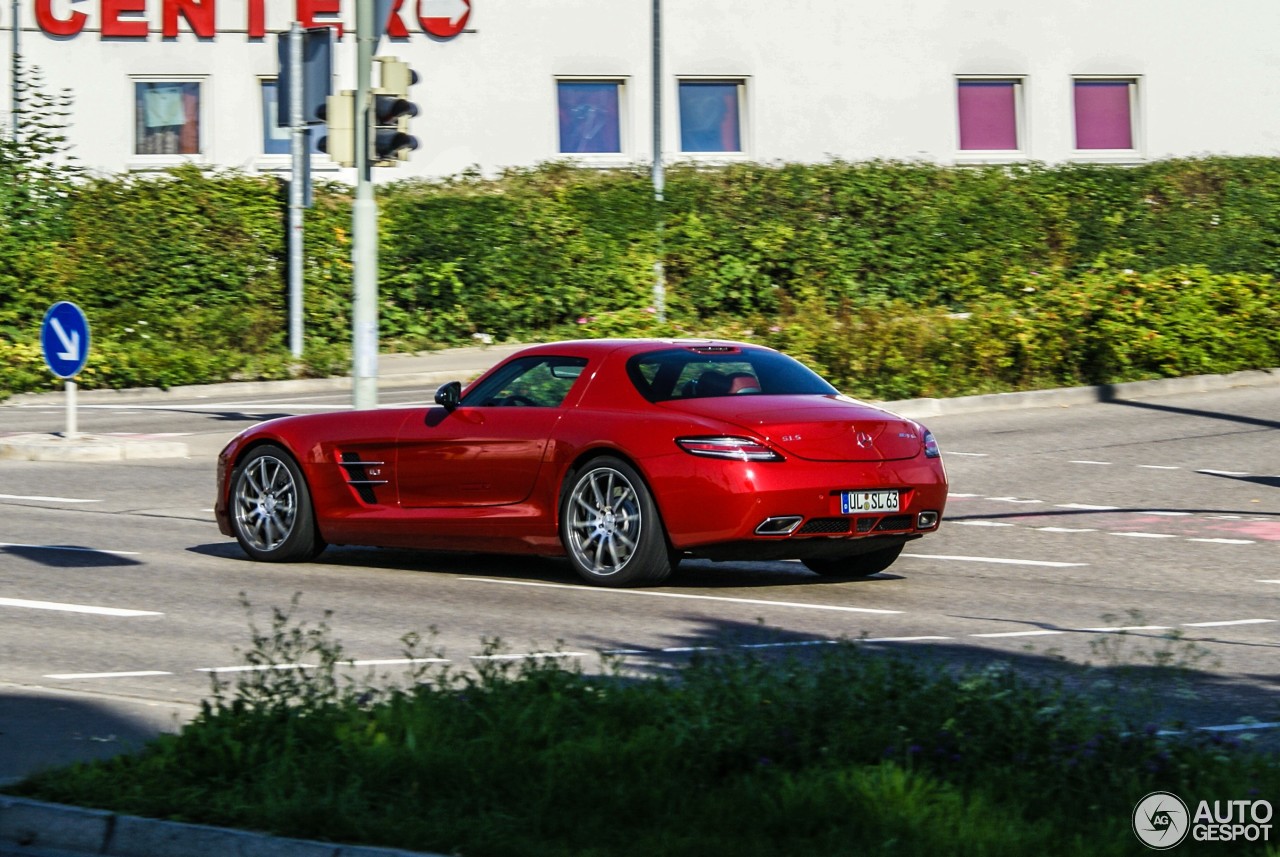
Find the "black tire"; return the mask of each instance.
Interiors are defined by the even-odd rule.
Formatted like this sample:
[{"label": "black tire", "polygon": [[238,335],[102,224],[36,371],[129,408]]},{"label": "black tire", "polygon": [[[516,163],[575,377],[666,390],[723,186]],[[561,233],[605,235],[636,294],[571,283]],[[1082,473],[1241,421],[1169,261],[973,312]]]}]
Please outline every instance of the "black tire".
[{"label": "black tire", "polygon": [[904,545],[900,544],[890,548],[848,557],[813,559],[803,559],[804,565],[817,574],[828,577],[852,579],[865,578],[883,571],[890,567],[902,552]]},{"label": "black tire", "polygon": [[232,476],[229,500],[232,529],[243,550],[254,560],[273,562],[294,562],[311,560],[326,547],[316,528],[309,490],[301,470],[288,452],[274,444],[255,447],[237,465]]},{"label": "black tire", "polygon": [[664,529],[650,491],[640,475],[625,462],[610,455],[590,460],[580,471],[570,474],[561,506],[560,525],[561,539],[573,569],[588,583],[612,587],[621,587],[658,584],[670,574],[671,567]]}]

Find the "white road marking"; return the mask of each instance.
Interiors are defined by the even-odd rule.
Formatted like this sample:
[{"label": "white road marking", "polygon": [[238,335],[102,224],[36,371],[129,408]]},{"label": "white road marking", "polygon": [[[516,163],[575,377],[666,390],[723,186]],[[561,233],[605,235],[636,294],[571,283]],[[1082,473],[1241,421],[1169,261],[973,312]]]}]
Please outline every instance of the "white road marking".
[{"label": "white road marking", "polygon": [[1119,506],[1097,505],[1073,503],[1067,504],[1057,504],[1055,508],[1062,508],[1089,511],[1113,511],[1118,510]]},{"label": "white road marking", "polygon": [[470,660],[493,661],[515,661],[539,658],[543,659],[556,658],[576,658],[589,657],[587,653],[573,652],[564,652],[544,651],[519,654],[471,655]]},{"label": "white road marking", "polygon": [[971,493],[963,493],[949,492],[948,497],[951,498],[976,498],[982,495]]},{"label": "white road marking", "polygon": [[1209,475],[1236,477],[1243,477],[1251,475],[1249,472],[1229,471],[1209,469],[1201,469],[1194,472]]},{"label": "white road marking", "polygon": [[1241,724],[1232,724],[1208,726],[1197,727],[1199,731],[1220,732],[1232,732],[1243,731],[1266,730],[1280,728],[1280,722],[1257,722],[1259,723]]},{"label": "white road marking", "polygon": [[289,663],[285,664],[243,665],[237,666],[205,668],[196,668],[196,672],[218,673],[249,672],[299,669],[317,669],[318,665],[301,663]]},{"label": "white road marking", "polygon": [[1188,627],[1213,627],[1264,624],[1269,624],[1278,621],[1273,619],[1246,619],[1242,620],[1235,620],[1189,623],[1183,623]]},{"label": "white road marking", "polygon": [[99,499],[70,498],[51,496],[0,494],[0,500],[19,500],[49,502],[74,503],[92,503],[103,502]]},{"label": "white road marking", "polygon": [[174,675],[170,672],[164,671],[145,670],[147,671],[117,672],[50,674],[43,676],[45,678],[59,680],[100,679],[115,678],[150,677]]},{"label": "white road marking", "polygon": [[493,584],[534,587],[566,590],[582,594],[609,594],[711,601],[753,605],[846,612],[880,614],[899,614],[903,611],[880,609],[754,599],[749,599],[644,590],[611,589],[522,581],[475,578],[462,578],[463,581]]},{"label": "white road marking", "polygon": [[1176,466],[1154,465],[1136,465],[1140,468],[1144,469],[1167,470],[1178,470],[1182,468]]},{"label": "white road marking", "polygon": [[1084,465],[1111,466],[1112,462],[1107,461],[1087,460],[1073,460],[1069,463]]},{"label": "white road marking", "polygon": [[1175,517],[1184,517],[1191,516],[1192,512],[1178,511],[1152,510],[1146,510],[1141,513],[1154,516]]},{"label": "white road marking", "polygon": [[946,636],[915,636],[913,637],[891,637],[869,638],[861,640],[861,642],[873,643],[896,642],[940,641],[954,639]]},{"label": "white road marking", "polygon": [[1115,633],[1133,631],[1154,631],[1173,630],[1168,626],[1117,626],[1113,627],[1085,628],[1075,629],[1082,632],[1109,633]]},{"label": "white road marking", "polygon": [[373,666],[396,665],[408,665],[426,663],[450,663],[450,659],[444,658],[394,658],[390,659],[374,659],[343,661],[337,663],[342,666]]},{"label": "white road marking", "polygon": [[976,457],[989,457],[990,454],[961,452],[948,450],[944,455],[951,456]]},{"label": "white road marking", "polygon": [[25,549],[50,550],[107,554],[118,556],[136,556],[139,552],[103,549],[80,546],[13,543],[0,542],[0,548],[8,547]]},{"label": "white road marking", "polygon": [[1161,539],[1175,539],[1180,537],[1172,534],[1141,532],[1112,532],[1108,535],[1136,538]]},{"label": "white road marking", "polygon": [[908,554],[904,553],[900,556],[920,559],[971,562],[1055,568],[1080,567],[1088,566],[1088,563],[1043,561],[988,557],[949,555],[930,555]]},{"label": "white road marking", "polygon": [[62,603],[6,598],[0,598],[0,607],[9,607],[67,612],[119,617],[160,616],[165,614],[159,612]]},{"label": "white road marking", "polygon": [[1220,538],[1188,538],[1188,541],[1194,542],[1220,544],[1230,544],[1243,545],[1256,544],[1251,540]]},{"label": "white road marking", "polygon": [[1266,580],[1258,580],[1257,582],[1261,583],[1272,584],[1280,584],[1280,580],[1272,579]]},{"label": "white road marking", "polygon": [[968,636],[983,638],[998,638],[1019,637],[1038,636],[1057,635],[1065,633],[1064,631],[1054,630],[1037,630],[1033,631],[1025,631],[973,634]]}]

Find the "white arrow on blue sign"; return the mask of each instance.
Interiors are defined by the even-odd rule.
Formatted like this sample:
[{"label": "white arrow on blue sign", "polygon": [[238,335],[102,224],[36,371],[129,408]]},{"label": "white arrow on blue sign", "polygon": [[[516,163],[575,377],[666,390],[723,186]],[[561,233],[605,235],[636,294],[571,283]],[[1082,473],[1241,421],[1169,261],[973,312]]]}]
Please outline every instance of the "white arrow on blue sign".
[{"label": "white arrow on blue sign", "polygon": [[84,312],[74,303],[62,301],[50,306],[45,315],[41,330],[41,340],[45,361],[56,377],[69,380],[83,369],[87,360],[90,341],[89,326]]}]

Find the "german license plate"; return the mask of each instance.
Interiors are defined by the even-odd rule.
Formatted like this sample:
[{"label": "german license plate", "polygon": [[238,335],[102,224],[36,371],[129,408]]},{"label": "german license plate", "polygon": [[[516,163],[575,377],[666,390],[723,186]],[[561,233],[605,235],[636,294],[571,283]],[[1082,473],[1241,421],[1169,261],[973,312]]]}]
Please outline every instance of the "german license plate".
[{"label": "german license plate", "polygon": [[899,512],[899,490],[891,490],[861,491],[845,491],[840,493],[841,510],[842,514],[850,514],[876,512]]}]

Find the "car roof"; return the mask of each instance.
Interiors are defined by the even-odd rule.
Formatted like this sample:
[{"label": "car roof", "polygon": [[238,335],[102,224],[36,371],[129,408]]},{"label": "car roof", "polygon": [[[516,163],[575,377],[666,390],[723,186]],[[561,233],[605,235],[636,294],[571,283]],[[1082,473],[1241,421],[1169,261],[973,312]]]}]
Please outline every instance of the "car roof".
[{"label": "car roof", "polygon": [[619,351],[624,357],[666,348],[730,347],[735,348],[771,350],[764,346],[728,340],[704,338],[647,338],[643,339],[608,339],[574,340],[535,345],[517,352],[516,356],[521,356],[552,353],[566,356],[599,357]]}]

